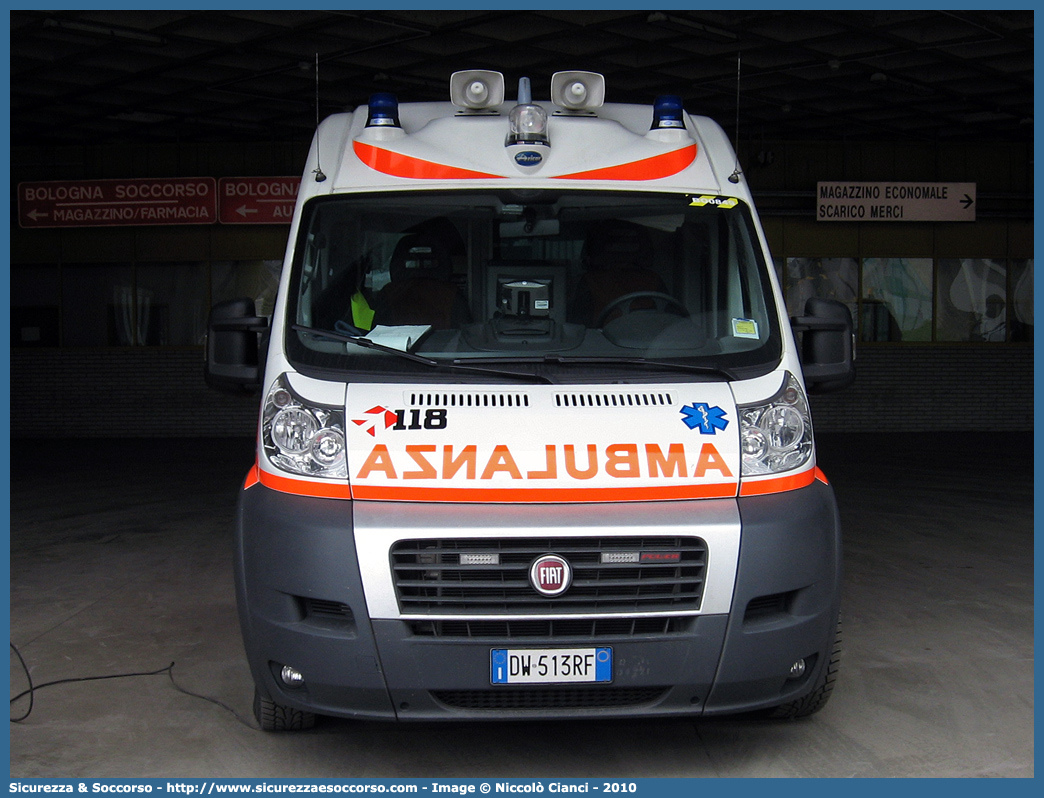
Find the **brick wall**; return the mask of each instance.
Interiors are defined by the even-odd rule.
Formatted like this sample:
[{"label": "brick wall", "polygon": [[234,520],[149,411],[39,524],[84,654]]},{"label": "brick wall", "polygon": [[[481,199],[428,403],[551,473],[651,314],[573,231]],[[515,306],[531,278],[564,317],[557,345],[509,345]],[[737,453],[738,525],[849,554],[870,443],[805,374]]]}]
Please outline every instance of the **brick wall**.
[{"label": "brick wall", "polygon": [[838,393],[812,397],[813,420],[818,430],[834,432],[853,431],[1028,431],[1033,429],[1033,350],[1032,346],[876,345],[857,348],[857,376],[855,384]]},{"label": "brick wall", "polygon": [[201,348],[86,349],[11,349],[11,425],[13,438],[102,438],[255,436],[258,397],[237,398],[209,389],[202,378],[203,356]]},{"label": "brick wall", "polygon": [[[208,389],[202,378],[202,352],[197,349],[15,349],[11,351],[10,411],[12,438],[254,437],[258,397],[233,397]],[[876,346],[859,348],[857,383],[840,393],[812,397],[813,418],[819,432],[1033,430],[1033,348],[1028,346]]]}]

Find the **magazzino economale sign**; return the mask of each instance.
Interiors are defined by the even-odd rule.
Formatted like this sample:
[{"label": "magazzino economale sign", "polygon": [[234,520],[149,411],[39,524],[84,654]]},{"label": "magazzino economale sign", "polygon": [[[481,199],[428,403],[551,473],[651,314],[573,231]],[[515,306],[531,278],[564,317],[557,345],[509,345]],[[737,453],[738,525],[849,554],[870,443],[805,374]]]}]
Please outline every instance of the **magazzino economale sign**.
[{"label": "magazzino economale sign", "polygon": [[976,183],[831,181],[817,183],[816,202],[816,221],[833,222],[974,222],[976,217]]}]

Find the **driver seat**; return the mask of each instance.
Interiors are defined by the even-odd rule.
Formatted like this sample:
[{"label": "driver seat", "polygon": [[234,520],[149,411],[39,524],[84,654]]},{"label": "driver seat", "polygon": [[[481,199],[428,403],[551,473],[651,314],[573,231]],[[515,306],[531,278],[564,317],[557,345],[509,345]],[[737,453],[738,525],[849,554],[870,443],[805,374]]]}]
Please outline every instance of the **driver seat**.
[{"label": "driver seat", "polygon": [[[604,310],[620,297],[637,292],[650,292],[667,293],[667,287],[661,277],[651,268],[652,258],[651,242],[645,228],[633,223],[614,220],[597,226],[590,231],[584,244],[582,259],[585,270],[576,287],[569,315],[571,321],[593,328]],[[636,299],[631,308],[638,309],[655,307],[651,303]],[[623,314],[618,310],[611,315],[609,320]]]},{"label": "driver seat", "polygon": [[466,300],[452,281],[453,268],[450,252],[441,240],[428,234],[410,234],[401,239],[394,250],[390,263],[391,280],[377,295],[374,305],[374,323],[391,326],[400,325],[426,324],[437,330],[457,328],[472,319]]}]

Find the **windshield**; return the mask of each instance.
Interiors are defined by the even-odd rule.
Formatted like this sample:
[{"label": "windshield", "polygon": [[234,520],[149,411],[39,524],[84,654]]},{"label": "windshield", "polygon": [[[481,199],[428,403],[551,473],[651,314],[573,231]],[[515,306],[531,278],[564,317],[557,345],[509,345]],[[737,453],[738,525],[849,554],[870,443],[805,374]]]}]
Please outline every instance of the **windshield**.
[{"label": "windshield", "polygon": [[[352,371],[354,376],[410,374],[464,364],[540,374],[553,381],[564,372],[579,378],[586,367],[621,369],[611,379],[648,378],[649,366],[717,375],[773,368],[780,355],[780,335],[765,264],[748,208],[739,201],[666,193],[517,190],[418,192],[336,196],[314,200],[305,208],[291,276],[286,344],[289,357],[303,371]],[[461,380],[460,369],[446,378]]]}]

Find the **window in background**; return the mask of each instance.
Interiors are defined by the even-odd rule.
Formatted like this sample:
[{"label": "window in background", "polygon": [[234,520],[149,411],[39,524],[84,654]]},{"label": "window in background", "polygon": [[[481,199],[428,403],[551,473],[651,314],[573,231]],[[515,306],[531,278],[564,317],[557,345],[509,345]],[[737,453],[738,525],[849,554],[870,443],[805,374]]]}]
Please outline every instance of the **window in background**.
[{"label": "window in background", "polygon": [[33,264],[29,265],[11,265],[11,347],[52,347],[60,345],[60,283],[59,268],[57,264]]},{"label": "window in background", "polygon": [[792,316],[803,316],[807,298],[814,297],[838,300],[848,306],[854,323],[858,321],[857,306],[859,269],[857,258],[787,258],[784,289],[788,314]]},{"label": "window in background", "polygon": [[258,315],[269,316],[273,313],[275,298],[283,262],[279,260],[256,260],[254,261],[236,261],[214,262],[211,267],[211,303],[215,304],[221,301],[246,296],[254,299]]},{"label": "window in background", "polygon": [[138,343],[150,346],[181,346],[202,344],[209,310],[209,297],[207,289],[207,263],[159,263],[139,264],[136,268]]},{"label": "window in background", "polygon": [[62,266],[61,337],[63,346],[128,346],[139,343],[138,334],[140,309],[134,298],[134,276],[131,264],[67,264]]},{"label": "window in background", "polygon": [[1007,339],[1007,264],[1004,260],[963,258],[959,259],[942,259],[938,262],[937,341],[1002,342]]},{"label": "window in background", "polygon": [[868,342],[932,341],[933,287],[933,261],[929,258],[868,258],[863,260],[860,335],[860,340]]},{"label": "window in background", "polygon": [[1033,290],[1033,259],[1009,261],[1009,275],[1011,290],[1011,299],[1009,315],[1010,341],[1017,342],[1033,342],[1034,323],[1033,308],[1034,303]]}]

